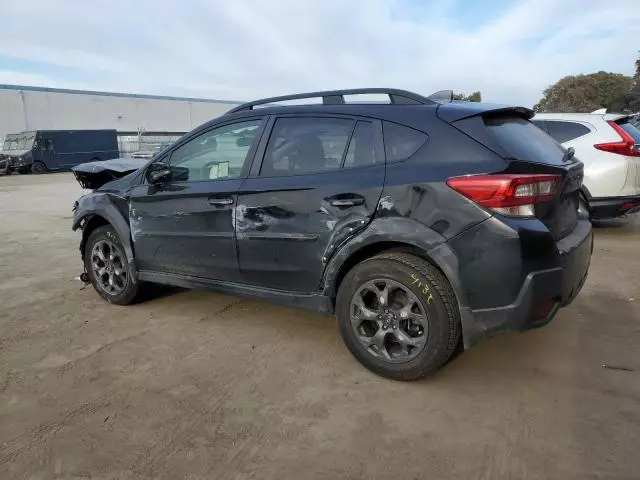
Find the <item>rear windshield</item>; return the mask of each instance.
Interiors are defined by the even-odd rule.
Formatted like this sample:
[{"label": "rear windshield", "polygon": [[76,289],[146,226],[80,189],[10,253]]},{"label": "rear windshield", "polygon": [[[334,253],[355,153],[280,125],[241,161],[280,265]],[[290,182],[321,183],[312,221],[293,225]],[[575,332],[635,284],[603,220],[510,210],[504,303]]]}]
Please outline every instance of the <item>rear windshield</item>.
[{"label": "rear windshield", "polygon": [[626,120],[628,119],[624,119],[617,122],[616,123],[628,134],[633,138],[636,144],[640,144],[640,130],[631,123]]},{"label": "rear windshield", "polygon": [[555,140],[528,120],[518,117],[492,117],[484,119],[486,127],[508,154],[512,158],[518,160],[557,165],[563,164],[563,159],[565,151]]}]

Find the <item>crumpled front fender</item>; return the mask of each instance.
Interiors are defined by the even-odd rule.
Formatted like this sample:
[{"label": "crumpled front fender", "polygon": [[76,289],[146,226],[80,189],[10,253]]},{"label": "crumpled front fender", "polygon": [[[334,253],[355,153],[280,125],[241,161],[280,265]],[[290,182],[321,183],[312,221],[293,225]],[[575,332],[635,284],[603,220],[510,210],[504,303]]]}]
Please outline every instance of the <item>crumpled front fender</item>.
[{"label": "crumpled front fender", "polygon": [[82,227],[83,234],[80,246],[81,253],[84,257],[84,247],[89,234],[97,226],[104,223],[102,219],[112,226],[116,231],[123,246],[134,282],[137,281],[137,270],[135,264],[134,250],[128,218],[128,200],[112,193],[95,192],[82,197],[76,202],[72,227],[74,231]]}]

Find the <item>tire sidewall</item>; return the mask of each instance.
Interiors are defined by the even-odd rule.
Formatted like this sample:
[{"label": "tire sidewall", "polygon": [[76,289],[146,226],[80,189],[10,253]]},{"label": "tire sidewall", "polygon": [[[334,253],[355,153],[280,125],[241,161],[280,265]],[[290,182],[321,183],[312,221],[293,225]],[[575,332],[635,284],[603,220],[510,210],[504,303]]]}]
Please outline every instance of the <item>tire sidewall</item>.
[{"label": "tire sidewall", "polygon": [[[431,365],[440,364],[440,359],[447,347],[449,331],[449,313],[443,300],[432,282],[417,270],[397,261],[381,258],[374,258],[357,265],[347,275],[341,284],[336,301],[336,313],[342,338],[352,354],[368,368],[376,373],[396,379],[399,373],[410,379],[419,377],[431,369]],[[415,358],[403,363],[394,363],[386,362],[371,355],[359,341],[351,325],[350,306],[353,295],[364,283],[375,279],[389,279],[400,283],[415,294],[427,315],[428,321],[428,334],[426,346]],[[428,290],[425,295],[425,286]]]},{"label": "tire sidewall", "polygon": [[[84,257],[85,270],[93,287],[100,296],[109,303],[124,305],[130,303],[136,295],[137,287],[133,280],[131,269],[129,263],[126,258],[125,250],[117,232],[110,226],[103,226],[97,228],[90,234],[85,246]],[[124,256],[125,261],[123,267],[127,272],[127,285],[118,295],[110,295],[97,286],[97,281],[91,263],[91,256],[94,245],[100,240],[107,240],[116,244]]]}]

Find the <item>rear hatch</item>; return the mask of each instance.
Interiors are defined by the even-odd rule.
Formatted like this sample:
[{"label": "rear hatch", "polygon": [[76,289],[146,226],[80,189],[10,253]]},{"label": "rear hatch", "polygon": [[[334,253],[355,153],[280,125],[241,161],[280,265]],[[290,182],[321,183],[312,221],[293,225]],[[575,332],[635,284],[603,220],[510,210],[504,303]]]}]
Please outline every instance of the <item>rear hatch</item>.
[{"label": "rear hatch", "polygon": [[551,137],[530,122],[533,112],[527,109],[498,106],[474,107],[467,116],[457,108],[451,111],[449,105],[441,105],[437,113],[440,117],[499,155],[508,162],[507,168],[500,174],[545,174],[558,175],[560,183],[553,198],[534,203],[534,215],[545,225],[556,240],[560,240],[572,232],[578,222],[578,209],[580,189],[584,174],[582,164]]},{"label": "rear hatch", "polygon": [[[612,142],[608,144],[604,144],[606,148],[602,148],[602,144],[596,147],[628,157],[629,161],[627,175],[625,182],[623,194],[632,195],[637,195],[640,191],[640,131],[636,125],[631,121],[632,117],[625,116],[609,122],[616,131],[622,140],[617,142]],[[613,149],[607,149],[606,146],[613,147]]]}]

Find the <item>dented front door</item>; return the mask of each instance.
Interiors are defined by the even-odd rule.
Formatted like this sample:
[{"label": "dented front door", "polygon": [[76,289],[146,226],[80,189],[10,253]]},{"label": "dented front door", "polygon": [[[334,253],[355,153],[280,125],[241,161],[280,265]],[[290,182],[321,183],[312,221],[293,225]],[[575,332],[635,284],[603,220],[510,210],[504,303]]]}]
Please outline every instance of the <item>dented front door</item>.
[{"label": "dented front door", "polygon": [[237,189],[243,180],[233,179],[220,181],[186,182],[171,182],[159,185],[140,185],[131,190],[130,211],[130,222],[137,266],[140,270],[144,270],[222,280],[233,280],[237,277],[238,267],[233,224],[233,214]]}]

